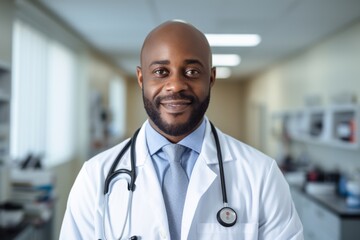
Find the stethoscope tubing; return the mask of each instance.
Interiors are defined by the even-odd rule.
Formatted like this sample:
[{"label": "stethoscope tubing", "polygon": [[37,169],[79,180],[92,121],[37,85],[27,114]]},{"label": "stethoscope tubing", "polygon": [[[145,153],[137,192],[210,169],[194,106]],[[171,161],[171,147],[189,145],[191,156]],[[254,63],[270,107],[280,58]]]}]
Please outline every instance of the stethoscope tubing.
[{"label": "stethoscope tubing", "polygon": [[[129,175],[130,177],[130,182],[128,185],[128,190],[134,191],[135,189],[136,171],[135,166],[136,158],[135,149],[136,139],[138,134],[140,130],[140,127],[134,134],[133,136],[126,144],[120,152],[113,163],[105,180],[104,187],[104,194],[107,194],[109,191],[110,182],[117,176],[124,173]],[[131,170],[125,169],[120,169],[115,171],[116,168],[121,159],[130,146],[131,146]]]},{"label": "stethoscope tubing", "polygon": [[217,156],[219,164],[219,168],[221,181],[221,186],[223,201],[224,205],[227,205],[228,201],[227,200],[227,194],[226,190],[224,173],[223,162],[222,154],[219,140],[217,132],[213,124],[210,122],[211,127],[214,138],[217,151]]},{"label": "stethoscope tubing", "polygon": [[[105,221],[106,219],[109,225],[111,230],[111,223],[109,211],[108,207],[109,203],[109,194],[111,193],[107,193],[104,197],[103,212],[104,216],[102,219],[102,230],[103,228],[102,234],[103,238],[97,238],[100,240],[106,240],[108,239],[106,235]],[[127,207],[125,215],[125,220],[121,230],[120,236],[122,236],[120,238],[118,238],[114,237],[112,231],[111,234],[110,239],[115,239],[124,240],[121,238],[123,236],[125,230],[126,224],[124,223],[129,222],[131,222],[131,214],[129,214],[130,210],[132,206],[133,191],[130,191],[130,189],[128,189],[129,190],[128,192]]]}]

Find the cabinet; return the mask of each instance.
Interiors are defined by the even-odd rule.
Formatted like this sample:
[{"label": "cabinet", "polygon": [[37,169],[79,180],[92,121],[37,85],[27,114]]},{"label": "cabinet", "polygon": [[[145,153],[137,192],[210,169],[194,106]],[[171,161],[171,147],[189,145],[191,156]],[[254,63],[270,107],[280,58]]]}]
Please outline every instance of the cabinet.
[{"label": "cabinet", "polygon": [[300,141],[315,144],[324,144],[333,147],[338,147],[348,149],[355,149],[359,148],[360,105],[350,104],[345,104],[343,105],[332,105],[324,107],[312,107],[291,111],[285,112],[281,114],[286,133],[291,140]]},{"label": "cabinet", "polygon": [[0,235],[2,240],[47,240],[52,239],[53,219],[51,218],[50,220],[40,225],[35,225],[30,222],[25,222],[16,228],[10,230],[2,229],[0,227]]},{"label": "cabinet", "polygon": [[9,153],[9,149],[10,121],[10,111],[11,89],[11,74],[10,67],[0,61],[0,160],[6,159]]},{"label": "cabinet", "polygon": [[[356,236],[360,236],[360,213],[352,211],[346,208],[343,208],[343,200],[338,200],[336,196],[323,196],[322,200],[317,200],[309,195],[292,186],[291,191],[294,203],[304,228],[304,239],[309,240],[352,240]],[[332,210],[326,207],[326,203],[334,203],[339,207],[340,211]]]}]

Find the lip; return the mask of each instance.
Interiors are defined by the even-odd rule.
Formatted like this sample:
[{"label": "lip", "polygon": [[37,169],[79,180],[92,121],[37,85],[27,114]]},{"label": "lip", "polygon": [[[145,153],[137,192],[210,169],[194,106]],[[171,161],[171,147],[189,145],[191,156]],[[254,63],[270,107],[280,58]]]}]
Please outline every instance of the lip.
[{"label": "lip", "polygon": [[189,100],[165,100],[161,102],[161,106],[169,113],[174,114],[178,114],[183,112],[191,105],[191,101]]}]

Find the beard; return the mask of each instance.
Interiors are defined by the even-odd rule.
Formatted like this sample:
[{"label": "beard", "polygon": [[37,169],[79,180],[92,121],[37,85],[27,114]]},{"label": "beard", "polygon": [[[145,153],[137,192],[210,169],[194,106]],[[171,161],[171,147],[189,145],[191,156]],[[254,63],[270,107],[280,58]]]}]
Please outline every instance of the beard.
[{"label": "beard", "polygon": [[[181,92],[166,96],[158,96],[152,101],[144,96],[144,87],[142,91],[144,107],[149,117],[156,126],[162,131],[166,134],[172,136],[179,136],[184,135],[191,132],[200,122],[204,116],[209,104],[210,100],[210,89],[205,99],[201,101],[196,97],[192,95],[185,94]],[[183,99],[190,100],[193,109],[188,120],[184,124],[169,123],[165,121],[161,118],[161,112],[159,111],[160,105],[162,100],[176,100]]]}]

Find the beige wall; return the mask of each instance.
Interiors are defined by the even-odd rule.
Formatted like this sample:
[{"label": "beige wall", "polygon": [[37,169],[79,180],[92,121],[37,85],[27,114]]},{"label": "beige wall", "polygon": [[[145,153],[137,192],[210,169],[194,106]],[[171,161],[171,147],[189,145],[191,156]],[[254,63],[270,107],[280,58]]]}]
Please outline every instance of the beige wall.
[{"label": "beige wall", "polygon": [[127,103],[126,124],[127,126],[126,131],[126,135],[127,137],[131,137],[136,129],[140,127],[147,118],[147,116],[143,106],[142,96],[141,89],[139,86],[136,78],[132,78],[128,80],[127,85]]},{"label": "beige wall", "polygon": [[245,137],[244,130],[245,122],[244,113],[243,115],[245,104],[245,90],[242,82],[234,82],[222,80],[216,80],[215,84],[212,89],[211,95],[211,99],[210,103],[209,108],[206,114],[212,122],[224,132],[242,141]]},{"label": "beige wall", "polygon": [[[266,106],[268,110],[268,120],[271,121],[271,114],[276,111],[304,107],[304,97],[311,95],[317,95],[321,98],[323,106],[329,104],[332,97],[342,93],[350,93],[360,99],[360,80],[359,82],[360,70],[359,66],[360,60],[360,23],[356,23],[350,27],[318,44],[312,48],[278,65],[259,75],[246,83],[247,104],[246,109],[247,120],[246,123],[246,129],[254,130],[254,119],[250,118],[253,105],[262,104]],[[315,146],[308,144],[299,144],[293,148],[297,154],[303,151],[307,151],[315,163],[329,169],[341,168],[345,170],[360,166],[360,151],[345,150],[323,146]],[[266,141],[269,143],[265,149],[260,149],[275,157],[277,149],[276,141],[272,139],[268,128]],[[247,132],[246,136],[246,140],[251,142],[251,134],[254,132]]]}]

